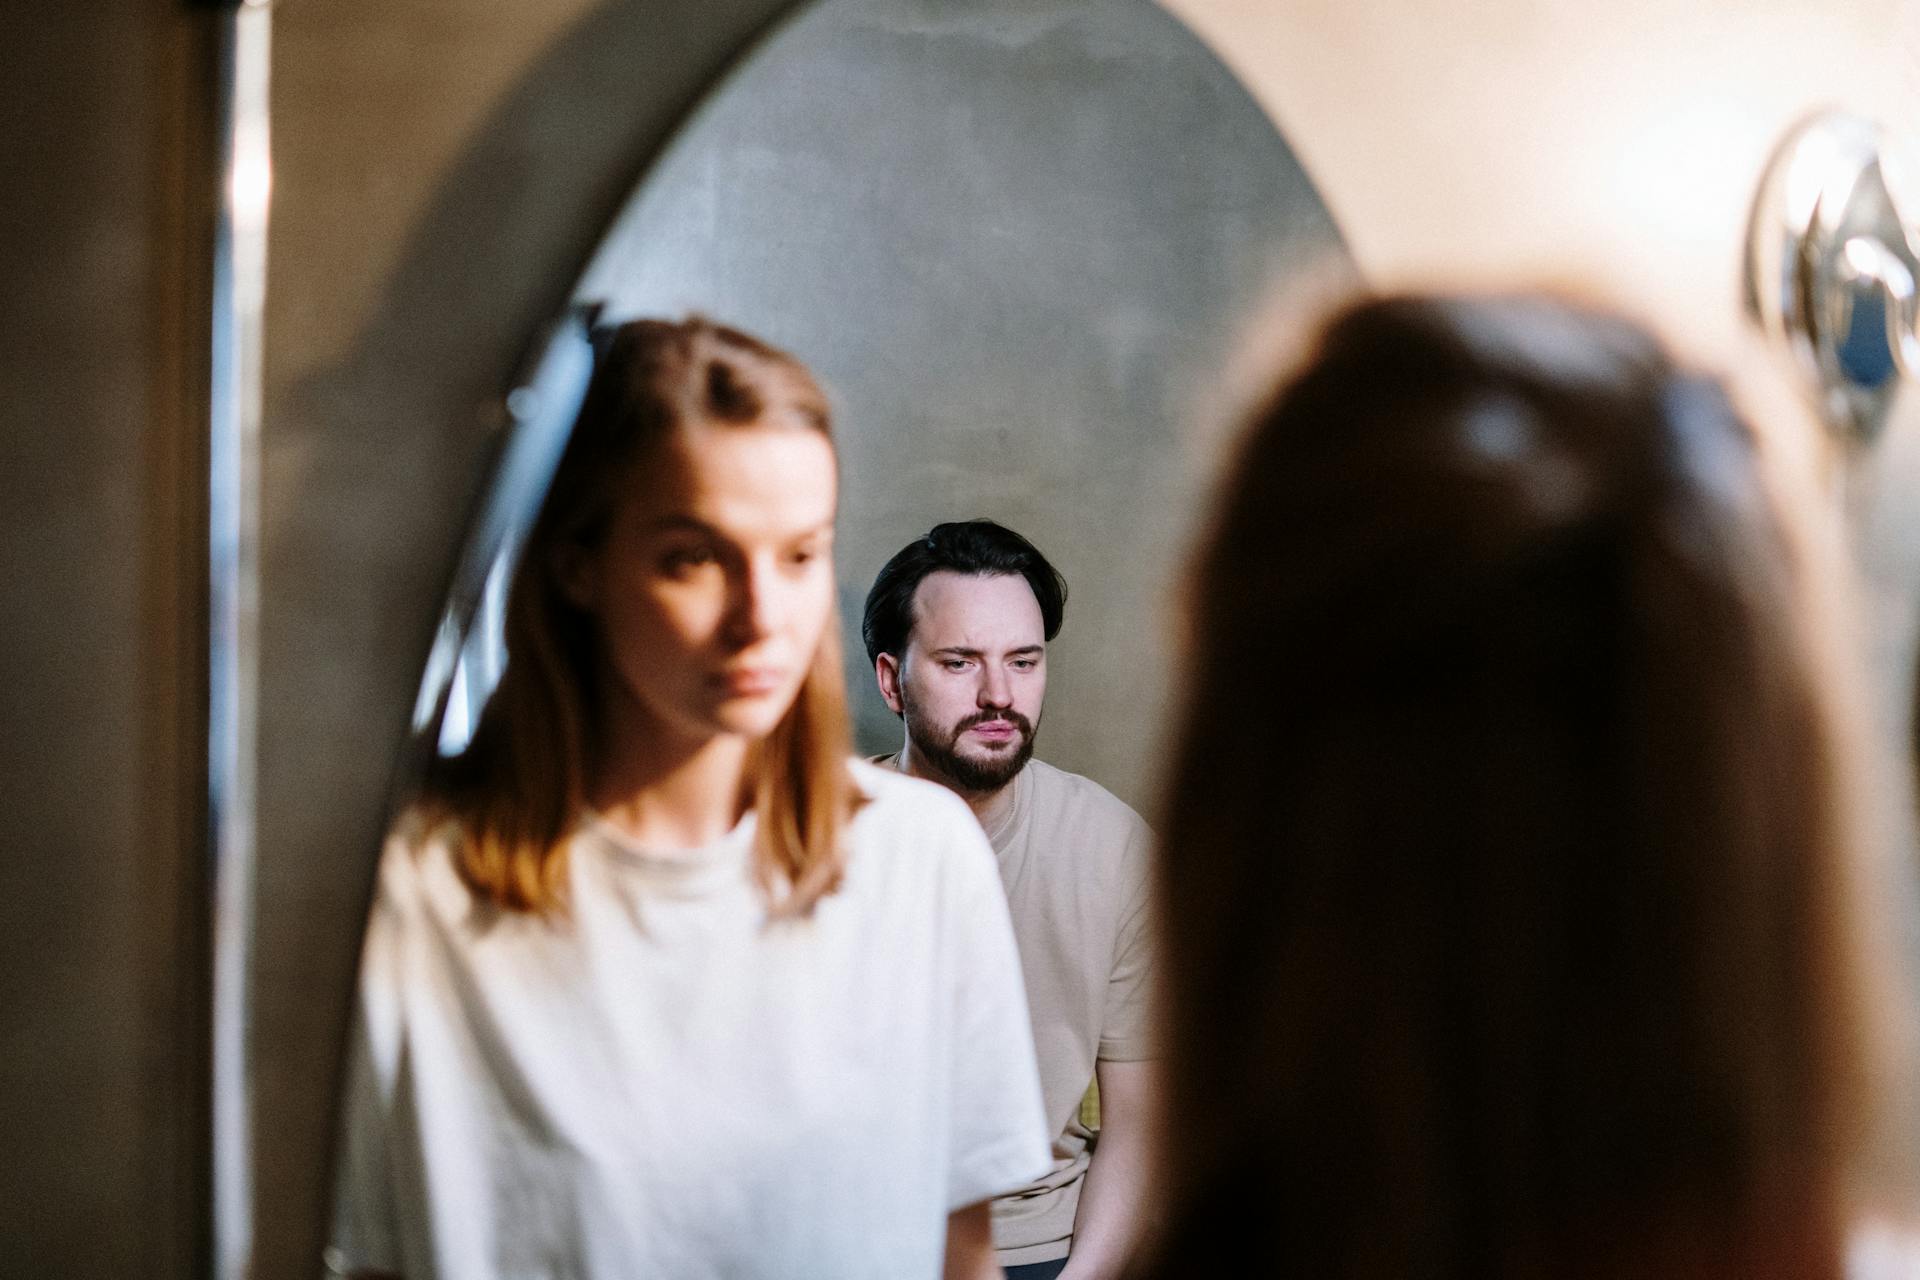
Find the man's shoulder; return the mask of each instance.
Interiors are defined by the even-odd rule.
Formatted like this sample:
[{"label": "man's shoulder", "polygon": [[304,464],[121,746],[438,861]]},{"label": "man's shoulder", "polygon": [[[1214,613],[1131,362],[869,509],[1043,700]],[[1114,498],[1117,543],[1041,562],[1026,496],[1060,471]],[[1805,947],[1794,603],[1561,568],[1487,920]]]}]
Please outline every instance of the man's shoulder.
[{"label": "man's shoulder", "polygon": [[1058,767],[1036,758],[1030,761],[1027,767],[1032,786],[1033,816],[1052,822],[1064,821],[1096,837],[1142,844],[1152,837],[1148,825],[1132,807],[1094,779]]}]

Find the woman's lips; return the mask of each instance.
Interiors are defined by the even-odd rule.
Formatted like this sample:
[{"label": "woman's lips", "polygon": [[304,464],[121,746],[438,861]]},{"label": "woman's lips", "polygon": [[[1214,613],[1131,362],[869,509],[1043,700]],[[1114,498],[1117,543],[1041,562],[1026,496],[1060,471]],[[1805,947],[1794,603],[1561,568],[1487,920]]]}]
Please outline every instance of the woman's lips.
[{"label": "woman's lips", "polygon": [[721,673],[716,680],[727,692],[735,696],[755,696],[776,692],[785,682],[785,672],[776,668],[742,668]]}]

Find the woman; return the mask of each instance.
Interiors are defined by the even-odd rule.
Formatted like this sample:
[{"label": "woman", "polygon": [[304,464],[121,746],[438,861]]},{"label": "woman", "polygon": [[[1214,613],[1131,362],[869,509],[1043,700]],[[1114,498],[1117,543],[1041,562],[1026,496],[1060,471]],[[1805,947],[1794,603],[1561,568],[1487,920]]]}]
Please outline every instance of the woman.
[{"label": "woman", "polygon": [[388,845],[366,948],[332,1262],[337,1271],[422,1277],[874,1277],[995,1275],[985,1202],[1045,1169],[1048,1156],[1018,963],[991,853],[963,804],[943,791],[849,761],[831,553],[836,481],[825,398],[800,363],[740,332],[695,320],[631,322],[603,337],[594,378],[509,594],[507,667],[466,752],[446,764]]},{"label": "woman", "polygon": [[1651,338],[1623,322],[1550,301],[1392,298],[1359,304],[1326,327],[1308,361],[1259,411],[1198,569],[1190,686],[1161,829],[1169,1099],[1161,1177],[1168,1221],[1151,1275],[1216,1274],[1205,1264],[1231,1256],[1234,1274],[1339,1277],[1837,1277],[1861,1214],[1883,1207],[1867,1167],[1875,1096],[1891,1074],[1886,1021],[1901,1019],[1884,913],[1863,872],[1857,757],[1836,703],[1835,666],[1808,591],[1823,562],[1790,533],[1764,487],[1751,438],[1715,384],[1679,372]]}]

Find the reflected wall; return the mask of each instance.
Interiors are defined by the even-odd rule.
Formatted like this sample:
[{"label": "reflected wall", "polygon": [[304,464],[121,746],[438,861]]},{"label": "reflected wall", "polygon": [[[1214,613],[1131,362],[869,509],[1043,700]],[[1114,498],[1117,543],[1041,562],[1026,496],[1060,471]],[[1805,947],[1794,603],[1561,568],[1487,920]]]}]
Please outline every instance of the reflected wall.
[{"label": "reflected wall", "polygon": [[609,318],[702,311],[792,349],[827,382],[834,399],[844,485],[837,548],[844,634],[859,746],[869,754],[898,749],[902,730],[881,701],[858,637],[861,605],[874,574],[896,550],[940,521],[989,516],[1031,538],[1071,585],[1065,628],[1050,649],[1048,700],[1038,753],[1149,810],[1170,678],[1171,595],[1205,485],[1219,461],[1221,376],[1250,319],[1280,286],[1354,278],[1334,223],[1281,135],[1228,71],[1178,23],[1144,0],[1092,4],[1029,0],[829,0],[796,16],[715,91],[640,186],[576,289],[578,299],[605,301]]}]

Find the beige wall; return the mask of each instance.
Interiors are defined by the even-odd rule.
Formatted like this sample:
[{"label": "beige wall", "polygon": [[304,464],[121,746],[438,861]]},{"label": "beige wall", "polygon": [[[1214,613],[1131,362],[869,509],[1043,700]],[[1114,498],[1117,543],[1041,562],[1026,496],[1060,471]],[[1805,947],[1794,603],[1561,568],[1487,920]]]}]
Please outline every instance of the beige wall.
[{"label": "beige wall", "polygon": [[143,1276],[180,1280],[200,1273],[204,1088],[203,683],[201,604],[206,301],[214,183],[204,146],[211,125],[212,17],[166,0],[108,0],[81,6],[1,6],[0,154],[0,506],[0,868],[0,1146],[8,1166],[0,1201],[0,1274],[38,1278]]},{"label": "beige wall", "polygon": [[1920,99],[1920,10],[1899,0],[1619,0],[1600,6],[1553,0],[1403,0],[1343,3],[1338,0],[1161,0],[1219,52],[1280,124],[1320,186],[1364,268],[1382,285],[1570,281],[1659,321],[1705,357],[1738,360],[1745,346],[1737,274],[1748,206],[1768,153],[1791,122],[1818,105],[1842,103],[1889,120],[1912,119]]}]

